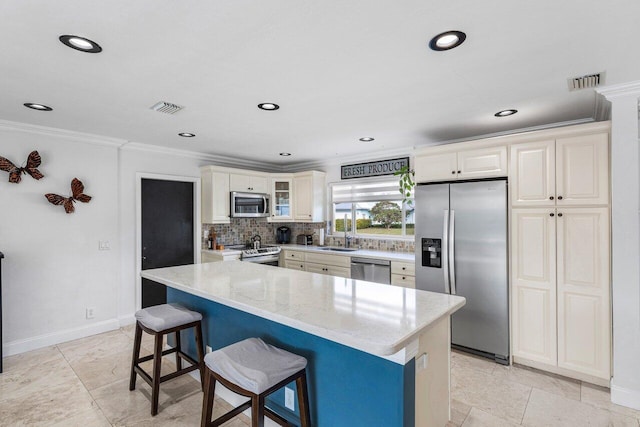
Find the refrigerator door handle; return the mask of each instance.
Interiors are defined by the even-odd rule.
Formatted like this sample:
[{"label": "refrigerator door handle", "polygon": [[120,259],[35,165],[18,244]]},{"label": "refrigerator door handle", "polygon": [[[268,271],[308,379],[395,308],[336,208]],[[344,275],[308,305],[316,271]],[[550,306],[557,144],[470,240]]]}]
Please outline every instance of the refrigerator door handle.
[{"label": "refrigerator door handle", "polygon": [[443,235],[441,252],[442,254],[442,268],[444,276],[445,293],[450,294],[451,292],[449,279],[448,244],[449,217],[449,210],[444,210],[443,229]]},{"label": "refrigerator door handle", "polygon": [[450,280],[451,294],[456,295],[456,287],[455,264],[455,243],[454,245],[455,237],[455,211],[451,209],[450,215],[450,219],[448,239],[448,250],[449,270]]}]

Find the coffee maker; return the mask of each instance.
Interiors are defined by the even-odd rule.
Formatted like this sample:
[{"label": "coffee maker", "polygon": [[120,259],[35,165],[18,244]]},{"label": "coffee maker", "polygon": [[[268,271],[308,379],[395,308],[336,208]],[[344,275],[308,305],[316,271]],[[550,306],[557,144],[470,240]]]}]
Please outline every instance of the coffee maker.
[{"label": "coffee maker", "polygon": [[285,226],[282,226],[277,228],[276,233],[276,242],[279,244],[286,244],[290,243],[291,236],[291,232],[290,228]]}]

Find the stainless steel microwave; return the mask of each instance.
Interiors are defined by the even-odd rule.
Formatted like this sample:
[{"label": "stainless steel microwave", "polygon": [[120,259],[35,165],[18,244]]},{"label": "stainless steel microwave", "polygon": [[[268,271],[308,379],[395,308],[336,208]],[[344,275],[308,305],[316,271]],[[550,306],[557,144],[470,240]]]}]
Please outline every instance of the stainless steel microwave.
[{"label": "stainless steel microwave", "polygon": [[236,218],[243,218],[269,217],[269,194],[257,193],[230,192],[230,216]]}]

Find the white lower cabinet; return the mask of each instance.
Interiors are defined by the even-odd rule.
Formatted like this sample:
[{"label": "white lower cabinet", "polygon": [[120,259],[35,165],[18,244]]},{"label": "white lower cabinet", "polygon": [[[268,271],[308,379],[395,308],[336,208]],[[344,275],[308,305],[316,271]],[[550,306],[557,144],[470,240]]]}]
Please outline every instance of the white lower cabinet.
[{"label": "white lower cabinet", "polygon": [[351,271],[350,267],[351,263],[351,259],[349,256],[313,253],[314,252],[307,252],[305,256],[306,271],[316,273],[331,275],[340,277],[351,278]]},{"label": "white lower cabinet", "polygon": [[304,261],[294,260],[290,260],[286,259],[288,260],[284,260],[283,267],[285,268],[297,270],[301,271],[305,271],[306,270]]},{"label": "white lower cabinet", "polygon": [[391,284],[396,286],[400,286],[410,288],[415,288],[415,263],[406,262],[398,261],[391,261]]},{"label": "white lower cabinet", "polygon": [[563,374],[571,376],[571,372],[609,381],[610,375],[611,321],[610,304],[609,211],[608,207],[590,208],[550,208],[512,209],[512,317],[513,355],[522,363],[529,361],[559,368]]}]

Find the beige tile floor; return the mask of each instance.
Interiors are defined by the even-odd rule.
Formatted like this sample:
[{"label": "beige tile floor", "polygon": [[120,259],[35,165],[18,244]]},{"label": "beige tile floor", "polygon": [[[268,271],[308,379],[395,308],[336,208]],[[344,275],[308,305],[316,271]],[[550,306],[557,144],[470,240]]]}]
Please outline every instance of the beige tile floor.
[{"label": "beige tile floor", "polygon": [[[150,387],[138,378],[136,391],[128,391],[128,379],[133,341],[133,327],[118,330],[10,357],[4,359],[5,372],[0,375],[0,426],[21,426],[25,425],[89,427],[94,426],[199,426],[202,397],[199,382],[188,376],[183,376],[161,385],[160,412],[155,418],[150,416]],[[607,389],[517,366],[507,367],[461,353],[452,353],[452,421],[447,425],[469,427],[549,426],[640,426],[640,412],[611,404]],[[224,425],[230,427],[248,427],[248,417],[241,416]],[[214,406],[217,414],[230,409],[227,403],[217,399]],[[150,353],[152,340],[144,339],[143,348]],[[168,371],[173,367],[170,362],[162,365]],[[150,370],[149,361],[145,369]]]}]

